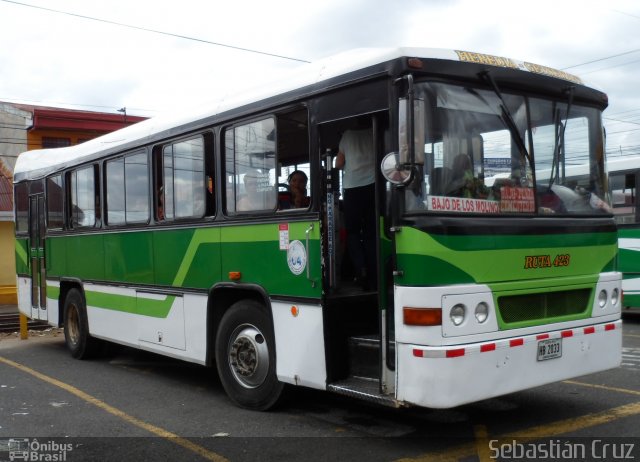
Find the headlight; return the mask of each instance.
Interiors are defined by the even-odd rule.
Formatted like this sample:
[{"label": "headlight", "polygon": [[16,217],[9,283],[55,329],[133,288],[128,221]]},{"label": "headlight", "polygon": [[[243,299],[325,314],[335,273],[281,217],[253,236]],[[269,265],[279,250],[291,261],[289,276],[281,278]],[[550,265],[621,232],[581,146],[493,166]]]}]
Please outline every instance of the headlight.
[{"label": "headlight", "polygon": [[607,293],[605,289],[601,290],[598,296],[598,303],[600,307],[600,308],[604,308],[606,304],[607,300]]},{"label": "headlight", "polygon": [[619,298],[619,292],[618,288],[614,288],[612,292],[611,299],[611,301],[612,305],[616,306],[618,304]]},{"label": "headlight", "polygon": [[486,302],[481,302],[476,306],[475,311],[475,316],[478,322],[481,323],[485,322],[487,320],[489,313],[489,307]]},{"label": "headlight", "polygon": [[464,321],[466,308],[464,304],[456,304],[451,308],[450,313],[450,318],[454,325],[458,326]]}]

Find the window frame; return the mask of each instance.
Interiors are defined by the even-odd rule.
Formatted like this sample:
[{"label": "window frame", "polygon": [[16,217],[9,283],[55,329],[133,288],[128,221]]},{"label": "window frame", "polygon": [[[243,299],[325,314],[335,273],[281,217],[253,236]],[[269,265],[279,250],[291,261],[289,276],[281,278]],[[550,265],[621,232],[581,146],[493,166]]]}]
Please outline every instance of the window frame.
[{"label": "window frame", "polygon": [[[99,205],[100,185],[98,179],[98,174],[99,168],[98,164],[92,163],[78,166],[70,170],[66,174],[66,190],[68,194],[67,204],[68,210],[67,220],[68,228],[74,230],[85,229],[95,229],[100,227],[100,209]],[[74,206],[74,187],[76,188],[75,193],[77,200],[77,178],[78,172],[92,170],[93,196],[93,206],[94,216],[93,223],[89,225],[85,225],[75,221]]]},{"label": "window frame", "polygon": [[[239,196],[238,192],[240,182],[246,173],[237,173],[237,167],[236,130],[241,127],[246,127],[256,123],[271,120],[273,124],[274,139],[268,141],[273,141],[274,145],[273,166],[274,173],[278,168],[278,135],[277,114],[273,113],[269,114],[263,114],[259,116],[222,127],[220,138],[222,142],[222,156],[224,192],[224,211],[227,216],[236,217],[250,215],[263,215],[274,214],[278,210],[277,179],[277,174],[273,179],[273,184],[268,184],[272,189],[272,194],[273,206],[270,208],[263,208],[247,210],[238,210]],[[231,133],[233,138],[233,147],[231,153],[229,157],[229,143],[227,139],[229,133]],[[228,195],[229,188],[230,184],[233,195],[231,202]],[[229,183],[228,178],[231,174],[233,177],[233,182]],[[229,165],[233,165],[233,172],[229,172]],[[265,178],[271,179],[271,172],[269,172]],[[232,211],[229,206],[230,202],[234,205]],[[268,198],[267,191],[265,191],[265,198]],[[253,167],[263,169],[264,163],[262,167]],[[259,175],[265,175],[264,171]]]},{"label": "window frame", "polygon": [[[16,232],[17,235],[27,235],[29,231],[29,209],[30,183],[25,181],[16,184],[14,187],[14,220]],[[24,200],[25,209],[19,209],[19,205]],[[22,199],[20,199],[19,195],[23,195]],[[22,225],[25,225],[24,229]]]},{"label": "window frame", "polygon": [[[125,227],[134,227],[148,225],[151,221],[151,198],[150,187],[151,181],[149,157],[147,147],[142,148],[118,155],[104,160],[104,192],[103,190],[105,213],[105,225],[110,228]],[[127,158],[144,155],[145,159],[146,173],[145,197],[146,201],[146,218],[138,220],[132,220],[128,219],[128,204],[129,202],[127,192]],[[122,185],[124,206],[122,211],[123,215],[122,220],[114,223],[109,221],[109,213],[110,209],[108,197],[109,193],[109,176],[110,164],[122,162]],[[112,213],[116,212],[113,209]]]},{"label": "window frame", "polygon": [[[65,177],[62,172],[60,172],[46,177],[45,182],[46,212],[46,224],[47,230],[54,231],[60,231],[65,229],[66,219],[65,220],[66,215],[65,184]],[[51,214],[52,194],[50,191],[50,181],[57,176],[60,180],[60,192],[61,198],[60,203],[61,207],[60,214],[60,226],[52,226]]]},{"label": "window frame", "polygon": [[[152,202],[153,218],[156,223],[161,225],[179,222],[191,222],[216,217],[216,203],[214,147],[215,133],[210,129],[203,131],[189,134],[182,137],[164,141],[152,146],[152,166],[153,176],[152,181],[153,187]],[[179,202],[176,202],[175,185],[176,181],[175,170],[175,154],[174,147],[179,144],[188,142],[195,139],[200,139],[202,151],[202,177],[199,183],[195,182],[191,185],[199,184],[201,188],[203,205],[201,214],[182,216],[177,217],[175,211]],[[172,174],[172,205],[173,209],[172,216],[167,218],[166,213],[160,218],[160,199],[165,204],[167,187],[165,175],[165,150],[171,146]],[[159,189],[163,187],[162,196]]]},{"label": "window frame", "polygon": [[[258,216],[307,213],[314,207],[313,190],[313,173],[315,169],[311,152],[311,138],[309,109],[306,104],[296,104],[267,113],[260,114],[231,124],[221,126],[219,131],[222,175],[220,174],[222,190],[221,204],[223,212],[227,217],[234,218],[248,216]],[[239,210],[238,205],[243,177],[242,170],[248,170],[237,162],[236,130],[241,127],[265,120],[271,120],[273,124],[273,135],[268,138],[273,144],[273,166],[266,164],[260,169],[269,181],[269,185],[273,190],[274,207],[270,208],[249,210]],[[307,177],[307,206],[295,208],[287,205],[288,189],[281,191],[280,186],[284,183],[288,186],[288,175],[301,166]],[[289,171],[285,175],[282,171]],[[268,172],[264,171],[266,165]]]}]

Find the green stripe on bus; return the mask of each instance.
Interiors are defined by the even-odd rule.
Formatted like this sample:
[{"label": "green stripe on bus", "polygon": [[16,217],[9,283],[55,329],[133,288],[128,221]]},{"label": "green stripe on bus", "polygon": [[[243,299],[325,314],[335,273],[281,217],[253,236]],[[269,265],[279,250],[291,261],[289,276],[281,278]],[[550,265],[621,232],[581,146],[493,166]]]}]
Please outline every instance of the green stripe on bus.
[{"label": "green stripe on bus", "polygon": [[60,288],[56,286],[53,286],[47,285],[46,289],[47,293],[47,298],[54,299],[59,299],[60,293]]},{"label": "green stripe on bus", "polygon": [[[542,245],[545,236],[485,237],[485,245],[477,245],[475,251],[462,247],[453,249],[446,246],[439,240],[424,232],[406,227],[396,237],[398,269],[402,271],[403,276],[395,278],[398,284],[407,286],[444,285],[458,283],[485,283],[489,284],[501,281],[514,281],[531,279],[580,276],[588,274],[597,274],[612,268],[612,255],[615,255],[617,243],[615,239],[611,242],[597,234],[582,235],[582,239],[570,236],[566,242],[583,245],[574,247],[566,246],[559,248],[553,245],[548,246]],[[469,242],[475,241],[476,236],[464,236]],[[494,247],[486,245],[490,239],[494,240]],[[503,239],[509,242],[504,244]],[[559,255],[564,257],[556,259]]]},{"label": "green stripe on bus", "polygon": [[85,291],[86,302],[88,306],[94,307],[157,318],[167,318],[176,296],[165,296],[165,300],[156,300],[117,294],[110,294],[102,292],[92,291]]},{"label": "green stripe on bus", "polygon": [[219,239],[219,229],[214,228],[212,229],[197,229],[194,233],[184,254],[184,255],[172,284],[173,286],[178,287],[182,286],[186,278],[188,272],[195,257],[197,251],[201,244],[209,243]]},{"label": "green stripe on bus", "polygon": [[[91,290],[85,290],[85,297],[88,306],[123,312],[140,315],[158,318],[167,318],[176,296],[166,296],[161,300],[157,300],[140,297],[117,294],[112,294]],[[47,285],[47,297],[51,299],[58,299],[60,295],[60,288],[56,286]]]},{"label": "green stripe on bus", "polygon": [[15,240],[15,248],[17,263],[21,264],[25,267],[28,267],[28,257],[26,247],[26,240]]},{"label": "green stripe on bus", "polygon": [[548,235],[543,234],[535,235],[440,235],[431,234],[432,239],[448,249],[458,251],[519,249],[525,245],[532,248],[551,248],[574,247],[589,245],[599,246],[604,245],[617,245],[617,235],[614,231],[604,233],[572,233],[556,235],[552,238]]},{"label": "green stripe on bus", "polygon": [[[310,267],[310,278],[314,280],[315,284],[307,279],[307,273],[295,274],[289,269],[287,261],[287,250],[282,247],[280,239],[287,234],[281,232],[282,223],[229,226],[213,226],[205,228],[153,230],[136,232],[110,233],[99,233],[77,236],[53,236],[47,239],[48,275],[54,278],[74,277],[80,280],[124,284],[131,286],[150,286],[175,289],[188,288],[207,290],[220,281],[228,281],[229,271],[243,274],[240,282],[261,285],[269,294],[320,298],[321,294],[321,261],[319,231],[319,222],[314,222],[309,237],[307,263]],[[312,221],[286,223],[289,241],[300,240],[306,248],[306,232]]]}]

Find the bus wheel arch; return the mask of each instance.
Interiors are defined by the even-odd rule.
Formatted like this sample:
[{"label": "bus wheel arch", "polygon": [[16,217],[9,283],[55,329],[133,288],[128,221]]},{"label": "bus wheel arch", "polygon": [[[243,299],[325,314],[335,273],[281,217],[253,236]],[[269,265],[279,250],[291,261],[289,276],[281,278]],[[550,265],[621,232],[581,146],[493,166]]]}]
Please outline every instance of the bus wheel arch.
[{"label": "bus wheel arch", "polygon": [[249,284],[220,283],[215,285],[209,290],[207,310],[207,325],[209,352],[207,362],[207,366],[213,366],[215,357],[214,352],[216,341],[216,337],[219,325],[225,313],[236,303],[242,300],[253,300],[260,304],[272,323],[271,306],[268,296],[262,287]]},{"label": "bus wheel arch", "polygon": [[[276,370],[275,341],[272,318],[267,305],[259,292],[248,290],[224,290],[211,297],[216,301],[216,309],[209,313],[215,321],[211,326],[215,334],[211,344],[214,348],[215,361],[221,382],[227,394],[232,401],[241,407],[254,410],[267,410],[277,404],[282,393],[284,384],[277,379]],[[218,301],[222,302],[220,307]]]},{"label": "bus wheel arch", "polygon": [[64,329],[65,343],[72,357],[76,359],[87,359],[95,355],[99,346],[99,341],[91,336],[89,332],[89,328],[85,296],[81,285],[76,283],[61,285],[61,295],[60,299],[63,307],[62,314]]}]

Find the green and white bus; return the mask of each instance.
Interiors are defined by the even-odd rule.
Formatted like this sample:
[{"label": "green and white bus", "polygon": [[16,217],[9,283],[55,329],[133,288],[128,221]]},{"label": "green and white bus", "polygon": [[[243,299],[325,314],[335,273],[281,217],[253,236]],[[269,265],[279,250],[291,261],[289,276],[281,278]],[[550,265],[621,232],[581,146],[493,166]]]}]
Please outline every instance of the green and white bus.
[{"label": "green and white bus", "polygon": [[622,286],[623,294],[623,305],[624,309],[640,308],[640,203],[637,198],[637,185],[640,185],[640,155],[618,155],[607,157],[607,169],[609,176],[609,186],[611,190],[613,211],[618,226],[619,246],[618,268],[623,276]]},{"label": "green and white bus", "polygon": [[[638,202],[636,185],[640,183],[640,155],[620,155],[614,154],[607,157],[606,168],[608,176],[608,185],[611,199],[610,204],[618,229],[618,243],[619,251],[617,263],[617,270],[622,273],[622,308],[627,309],[640,307],[640,202]],[[566,198],[565,203],[581,207],[599,200],[589,192],[590,177],[588,165],[576,165],[566,168],[562,177],[551,187],[556,190],[561,189]],[[609,206],[608,202],[604,202],[599,205],[604,206]],[[576,130],[583,130],[579,126]]]},{"label": "green and white bus", "polygon": [[[217,368],[225,390],[233,402],[249,409],[266,410],[276,403],[286,385],[313,387],[393,406],[451,407],[615,367],[621,360],[621,274],[616,271],[617,235],[615,220],[607,207],[569,206],[549,177],[537,178],[542,170],[560,172],[580,162],[589,168],[589,191],[607,206],[602,112],[608,104],[606,95],[569,74],[546,67],[502,57],[459,51],[406,48],[354,50],[302,68],[287,79],[250,94],[243,92],[198,112],[151,119],[73,147],[25,152],[18,159],[14,173],[18,294],[21,313],[63,327],[70,354],[82,360],[97,352],[102,342],[113,342]],[[340,176],[333,164],[343,132],[364,121],[371,129],[375,161],[375,256],[375,290],[356,285],[345,238]],[[286,209],[287,176],[296,169],[308,173],[308,206]],[[570,126],[579,125],[579,139],[566,139]],[[259,195],[249,206],[240,206],[247,194]]]}]

